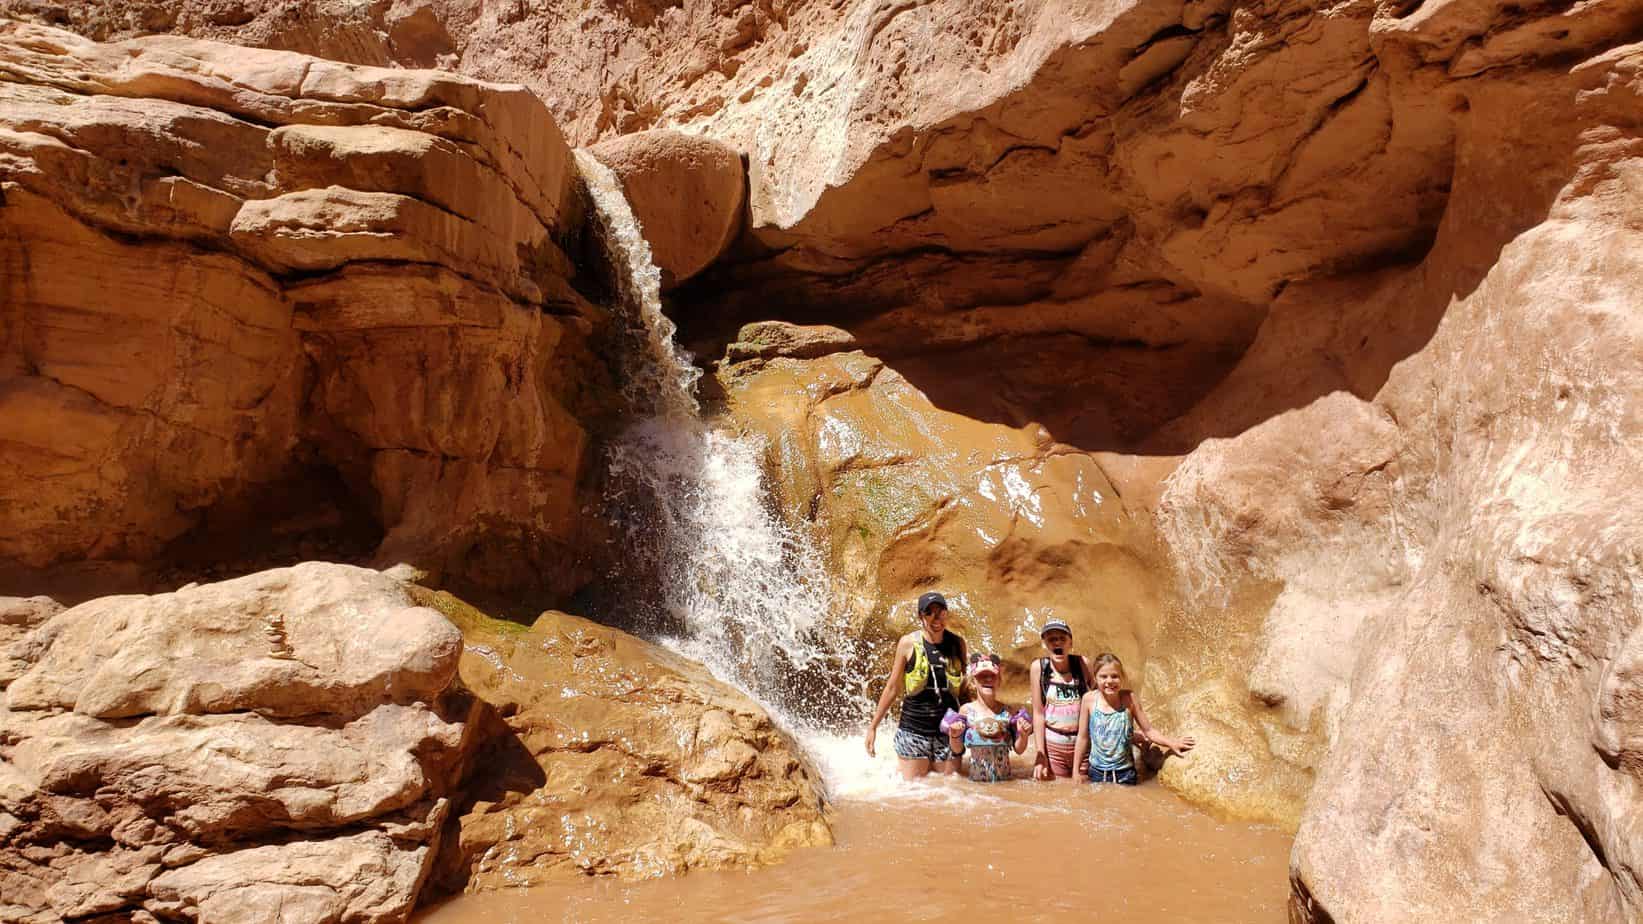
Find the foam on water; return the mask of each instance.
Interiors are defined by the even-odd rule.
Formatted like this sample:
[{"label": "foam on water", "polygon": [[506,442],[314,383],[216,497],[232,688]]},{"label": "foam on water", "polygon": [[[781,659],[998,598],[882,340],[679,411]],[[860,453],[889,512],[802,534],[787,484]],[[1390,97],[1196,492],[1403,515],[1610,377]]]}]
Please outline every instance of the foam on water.
[{"label": "foam on water", "polygon": [[827,573],[820,555],[771,508],[764,481],[764,444],[751,436],[715,428],[704,420],[694,391],[701,372],[674,342],[675,324],[662,313],[658,273],[649,247],[614,174],[585,151],[575,153],[589,192],[601,233],[614,263],[621,296],[617,314],[624,333],[620,372],[635,419],[607,448],[610,480],[607,503],[624,527],[624,574],[613,575],[612,585],[655,584],[653,597],[623,600],[626,609],[652,609],[648,614],[623,613],[631,625],[666,637],[663,641],[759,699],[789,730],[804,738],[820,727],[841,727],[860,718],[860,657],[853,640],[835,621]]},{"label": "foam on water", "polygon": [[880,728],[877,740],[876,756],[868,757],[859,734],[816,733],[807,736],[805,742],[808,752],[817,765],[828,785],[829,796],[835,800],[882,801],[905,801],[923,806],[948,807],[966,810],[993,803],[1006,804],[1006,800],[973,786],[963,784],[955,777],[932,776],[911,781],[901,779],[891,743],[895,728],[887,725]]}]

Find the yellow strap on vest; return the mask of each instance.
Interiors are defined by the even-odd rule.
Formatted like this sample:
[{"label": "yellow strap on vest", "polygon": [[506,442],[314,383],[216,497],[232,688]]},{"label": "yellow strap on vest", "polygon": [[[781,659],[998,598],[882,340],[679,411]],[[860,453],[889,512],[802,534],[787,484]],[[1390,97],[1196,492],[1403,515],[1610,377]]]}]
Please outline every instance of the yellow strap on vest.
[{"label": "yellow strap on vest", "polygon": [[[906,695],[914,695],[924,690],[930,680],[931,668],[921,637],[914,642],[914,658],[911,670],[904,675]],[[958,665],[958,673],[954,671],[955,659],[947,658],[945,672],[948,690],[956,697],[964,679],[962,665]]]}]

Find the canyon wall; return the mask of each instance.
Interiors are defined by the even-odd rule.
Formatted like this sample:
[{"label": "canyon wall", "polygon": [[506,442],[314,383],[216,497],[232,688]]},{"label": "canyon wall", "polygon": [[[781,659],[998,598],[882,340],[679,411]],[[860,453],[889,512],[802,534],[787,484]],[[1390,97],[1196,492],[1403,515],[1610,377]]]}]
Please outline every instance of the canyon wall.
[{"label": "canyon wall", "polygon": [[[1328,8],[1229,7],[1224,19],[1149,23],[1116,59],[1137,68],[1161,42],[1177,43],[1179,58],[1137,87],[1101,74],[1098,50],[1149,8],[1107,7],[1098,39],[1060,46],[993,100],[985,83],[955,81],[943,36],[867,47],[908,69],[857,67],[835,84],[889,119],[813,109],[773,96],[750,154],[751,226],[739,253],[682,292],[677,311],[701,351],[718,356],[731,417],[765,436],[785,509],[823,541],[867,631],[884,638],[910,624],[909,599],[926,586],[954,588],[959,630],[1013,658],[1016,683],[1035,649],[1032,627],[1050,613],[1072,620],[1083,650],[1117,650],[1165,726],[1196,732],[1204,745],[1159,771],[1181,793],[1229,811],[1300,826],[1293,863],[1295,913],[1304,920],[1482,918],[1625,921],[1638,915],[1639,772],[1624,743],[1635,736],[1636,539],[1617,515],[1636,475],[1634,235],[1638,7],[1626,4],[1502,11],[1451,3],[1399,9],[1352,4]],[[1069,98],[1084,105],[1075,132],[1035,137]],[[820,124],[806,144],[775,139],[783,115]],[[998,118],[1020,126],[969,159]],[[1037,167],[1016,174],[998,166],[1031,155]],[[1073,143],[1100,132],[1093,155]]]},{"label": "canyon wall", "polygon": [[582,223],[569,149],[538,100],[525,90],[429,72],[359,69],[290,54],[163,38],[107,46],[22,23],[0,23],[0,178],[5,290],[0,310],[0,457],[10,476],[0,486],[0,564],[26,570],[86,561],[158,561],[241,574],[262,557],[356,556],[416,564],[469,584],[570,593],[586,576],[579,511],[589,458],[587,421],[602,411],[601,366],[589,347],[603,315],[571,286],[576,267],[566,253]]},{"label": "canyon wall", "polygon": [[[1198,752],[1163,764],[1160,779],[1199,802],[1297,827],[1292,908],[1298,920],[1438,919],[1634,920],[1643,910],[1637,846],[1643,843],[1637,538],[1625,515],[1637,476],[1638,110],[1643,4],[1172,2],[681,3],[585,9],[551,3],[420,2],[54,5],[0,0],[0,13],[60,23],[101,39],[172,30],[378,65],[431,65],[530,85],[546,103],[503,134],[545,132],[550,110],[575,144],[664,126],[715,139],[746,158],[745,210],[729,250],[693,279],[675,278],[671,308],[689,345],[712,364],[727,423],[765,436],[779,505],[826,550],[848,618],[869,641],[902,631],[919,589],[948,589],[962,632],[1009,657],[1007,681],[1019,684],[1044,617],[1068,618],[1084,651],[1117,649],[1160,724],[1199,735]],[[377,288],[296,312],[308,284],[359,286],[346,263],[424,263],[500,290],[576,358],[600,321],[567,284],[577,208],[547,169],[512,190],[535,222],[509,220],[419,259],[372,250],[425,232],[371,194],[431,198],[435,187],[379,186],[315,126],[368,122],[444,139],[509,176],[491,141],[399,121],[442,110],[405,99],[407,81],[481,95],[485,123],[513,93],[453,77],[315,66],[291,86],[272,52],[243,51],[227,90],[194,90],[210,61],[130,84],[99,76],[103,51],[60,33],[7,25],[5,119],[55,93],[104,100],[95,111],[7,125],[6,204],[8,265],[58,268],[7,304],[7,333],[8,389],[85,422],[5,438],[36,485],[0,507],[30,532],[9,555],[27,562],[158,552],[243,481],[273,482],[292,456],[337,470],[343,496],[363,498],[378,555],[404,548],[501,587],[509,583],[484,542],[569,549],[583,473],[543,420],[580,440],[607,384],[580,358],[483,386],[554,394],[521,414],[517,439],[461,433],[436,450],[403,445],[436,425],[385,400],[457,383],[360,371],[388,351],[335,352],[345,313],[388,302]],[[272,317],[212,361],[247,361],[248,396],[97,386],[84,343],[50,351],[90,309],[64,254],[88,248],[100,273],[136,251],[151,269],[156,236],[204,251],[165,277],[189,280],[187,305],[271,306]],[[107,123],[136,95],[187,107],[189,119],[137,118],[160,139],[242,120],[280,170],[245,176],[209,159],[227,142],[184,145],[76,201],[68,170],[121,168]],[[193,407],[238,408],[232,466],[198,448],[221,433]],[[551,472],[528,505],[491,490],[493,471]],[[471,447],[554,446],[525,465]],[[520,212],[505,197],[477,212],[440,204],[472,222]],[[565,588],[579,583],[562,554],[535,565]],[[558,141],[533,146],[524,164],[565,163]],[[156,396],[114,424],[107,409],[137,392]],[[647,226],[676,222],[665,201],[638,209]],[[43,325],[15,304],[72,305]],[[720,224],[684,232],[716,254]],[[446,481],[474,453],[483,479]],[[80,60],[55,77],[35,56]],[[182,47],[150,38],[120,54]],[[355,404],[371,380],[399,386]],[[263,381],[298,351],[301,370]]]}]

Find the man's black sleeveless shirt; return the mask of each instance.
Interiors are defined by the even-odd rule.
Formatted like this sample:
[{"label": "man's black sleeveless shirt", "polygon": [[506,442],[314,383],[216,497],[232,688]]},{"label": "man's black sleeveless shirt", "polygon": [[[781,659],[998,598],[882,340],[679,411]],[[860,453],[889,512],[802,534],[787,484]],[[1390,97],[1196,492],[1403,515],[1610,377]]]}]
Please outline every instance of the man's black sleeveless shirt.
[{"label": "man's black sleeveless shirt", "polygon": [[[945,690],[946,682],[945,663],[961,661],[963,654],[963,639],[953,632],[946,631],[940,645],[932,645],[920,633],[915,642],[924,646],[926,657],[930,664],[931,676],[924,689],[915,694],[904,696],[898,726],[899,728],[924,737],[940,737],[939,722],[948,709],[958,709],[957,690]],[[915,659],[909,655],[904,673],[911,673]]]}]

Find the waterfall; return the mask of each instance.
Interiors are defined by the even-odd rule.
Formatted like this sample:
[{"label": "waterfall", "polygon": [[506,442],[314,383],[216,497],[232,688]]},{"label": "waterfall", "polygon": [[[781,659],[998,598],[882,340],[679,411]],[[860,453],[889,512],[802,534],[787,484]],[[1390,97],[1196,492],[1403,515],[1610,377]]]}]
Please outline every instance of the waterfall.
[{"label": "waterfall", "polygon": [[765,447],[753,437],[716,428],[703,418],[695,390],[701,372],[674,341],[675,325],[662,311],[659,270],[614,172],[580,149],[575,156],[617,278],[620,357],[624,396],[636,417],[606,448],[610,483],[606,500],[623,538],[622,563],[610,583],[622,589],[617,602],[623,622],[655,636],[755,697],[789,728],[837,727],[860,720],[861,663],[854,637],[837,622],[822,557],[768,503],[762,461]]}]

